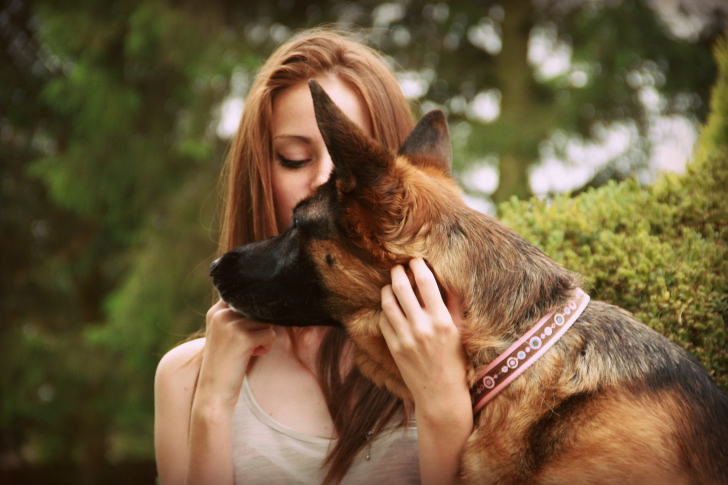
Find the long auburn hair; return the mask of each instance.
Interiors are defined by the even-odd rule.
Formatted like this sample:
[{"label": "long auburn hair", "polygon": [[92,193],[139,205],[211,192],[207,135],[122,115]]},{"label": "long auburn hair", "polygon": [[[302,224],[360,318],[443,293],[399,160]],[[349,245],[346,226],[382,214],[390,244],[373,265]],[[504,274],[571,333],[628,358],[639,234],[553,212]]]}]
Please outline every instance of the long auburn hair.
[{"label": "long auburn hair", "polygon": [[[355,91],[369,111],[374,138],[393,152],[399,148],[414,125],[409,105],[392,73],[380,55],[374,50],[343,34],[324,29],[307,30],[283,44],[269,57],[256,78],[247,96],[241,120],[226,160],[221,180],[224,185],[222,223],[218,251],[220,255],[238,246],[278,234],[272,191],[271,168],[273,153],[270,133],[273,103],[278,93],[296,84],[318,77],[335,76]],[[384,389],[375,386],[354,367],[343,376],[341,365],[348,339],[343,329],[330,328],[322,340],[318,355],[318,378],[339,438],[330,450],[323,466],[329,466],[324,483],[338,483],[346,473],[358,452],[367,444],[369,435],[375,434],[388,424],[406,425],[411,414],[411,408]],[[295,332],[290,331],[291,336],[295,346]]]}]

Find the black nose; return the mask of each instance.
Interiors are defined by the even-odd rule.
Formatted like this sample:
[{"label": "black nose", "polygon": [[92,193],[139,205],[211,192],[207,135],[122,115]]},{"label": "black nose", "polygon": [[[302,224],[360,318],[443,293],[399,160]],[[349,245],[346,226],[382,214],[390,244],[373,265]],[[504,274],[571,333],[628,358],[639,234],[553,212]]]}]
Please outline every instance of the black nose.
[{"label": "black nose", "polygon": [[222,258],[222,256],[211,263],[209,271],[210,276],[214,276],[216,273],[216,269],[217,269]]}]

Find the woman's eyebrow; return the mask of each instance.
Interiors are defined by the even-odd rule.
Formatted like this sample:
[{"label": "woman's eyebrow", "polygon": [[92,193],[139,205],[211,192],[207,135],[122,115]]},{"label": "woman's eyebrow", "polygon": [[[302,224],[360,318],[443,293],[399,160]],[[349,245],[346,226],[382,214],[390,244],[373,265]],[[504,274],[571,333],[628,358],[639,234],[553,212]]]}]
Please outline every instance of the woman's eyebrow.
[{"label": "woman's eyebrow", "polygon": [[301,135],[283,134],[281,135],[277,135],[273,138],[274,140],[281,139],[292,139],[300,142],[307,143],[312,143],[312,141],[310,137],[305,136]]}]

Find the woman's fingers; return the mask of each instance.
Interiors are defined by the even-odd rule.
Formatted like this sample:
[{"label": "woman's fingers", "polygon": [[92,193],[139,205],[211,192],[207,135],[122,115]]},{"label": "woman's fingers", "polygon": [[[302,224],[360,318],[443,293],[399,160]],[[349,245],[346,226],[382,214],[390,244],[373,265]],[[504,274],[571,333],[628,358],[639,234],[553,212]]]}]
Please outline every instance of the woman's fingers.
[{"label": "woman's fingers", "polygon": [[[386,320],[385,325],[390,334],[389,342],[393,342],[393,337],[400,339],[407,339],[411,334],[410,326],[407,317],[400,306],[398,299],[395,295],[392,285],[387,285],[381,289],[382,303],[382,315]],[[380,327],[382,324],[381,317],[380,319]]]},{"label": "woman's fingers", "polygon": [[458,295],[453,292],[449,292],[447,295],[446,306],[447,310],[452,318],[453,322],[458,328],[462,328],[463,311],[460,299]]},{"label": "woman's fingers", "polygon": [[272,325],[251,320],[242,316],[230,308],[224,301],[220,300],[208,310],[206,324],[207,333],[206,337],[209,344],[213,346],[217,342],[225,347],[237,347],[237,352],[248,353],[252,355],[262,355],[270,349],[275,339],[275,332]]},{"label": "woman's fingers", "polygon": [[248,328],[247,331],[249,332],[251,343],[254,347],[251,355],[256,356],[263,355],[270,351],[276,338],[276,335],[272,325],[268,324],[262,324],[255,322],[261,328]]},{"label": "woman's fingers", "polygon": [[397,347],[397,334],[390,321],[385,311],[380,313],[379,323],[379,327],[382,334],[387,344],[390,349],[390,351],[394,351]]},{"label": "woman's fingers", "polygon": [[227,304],[221,299],[220,299],[209,309],[206,315],[206,326],[210,325],[212,320],[217,313],[225,309],[229,308]]},{"label": "woman's fingers", "polygon": [[[398,302],[407,318],[414,321],[420,321],[426,313],[438,321],[446,321],[450,319],[451,310],[444,300],[434,275],[422,258],[413,258],[409,263],[409,267],[412,273],[414,285],[410,280],[403,266],[396,266],[391,270],[392,288]],[[459,310],[459,306],[455,309]]]},{"label": "woman's fingers", "polygon": [[412,285],[403,266],[398,265],[392,268],[391,273],[392,282],[391,286],[394,294],[406,317],[410,319],[418,319],[422,312],[422,306],[416,295],[415,290]]},{"label": "woman's fingers", "polygon": [[409,262],[409,266],[412,271],[417,287],[424,304],[425,308],[439,316],[444,316],[443,312],[446,312],[448,309],[445,303],[436,279],[434,275],[422,258],[414,258]]}]

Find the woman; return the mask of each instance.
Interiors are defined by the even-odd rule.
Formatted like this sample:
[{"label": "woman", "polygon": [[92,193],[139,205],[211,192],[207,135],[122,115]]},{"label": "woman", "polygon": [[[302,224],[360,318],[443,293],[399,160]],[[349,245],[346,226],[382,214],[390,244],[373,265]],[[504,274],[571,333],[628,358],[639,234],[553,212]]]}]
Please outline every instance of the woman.
[{"label": "woman", "polygon": [[[433,276],[422,260],[413,260],[409,265],[417,284],[414,289],[401,265],[392,269],[392,284],[382,289],[381,330],[414,399],[414,408],[371,384],[353,367],[351,345],[343,330],[321,327],[285,329],[247,320],[218,301],[206,315],[206,338],[187,342],[170,351],[159,363],[155,385],[155,444],[159,476],[163,485],[187,483],[216,484],[239,483],[377,483],[447,483],[454,480],[460,452],[473,426],[465,369],[465,359],[456,322],[460,312],[453,297],[447,307],[439,293]],[[374,50],[329,31],[314,30],[305,33],[281,46],[266,62],[252,87],[226,164],[227,193],[220,252],[282,232],[288,226],[294,206],[328,178],[333,165],[317,127],[307,80],[316,78],[338,106],[367,133],[391,150],[397,150],[413,126],[409,107],[394,77]]]}]

